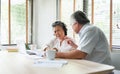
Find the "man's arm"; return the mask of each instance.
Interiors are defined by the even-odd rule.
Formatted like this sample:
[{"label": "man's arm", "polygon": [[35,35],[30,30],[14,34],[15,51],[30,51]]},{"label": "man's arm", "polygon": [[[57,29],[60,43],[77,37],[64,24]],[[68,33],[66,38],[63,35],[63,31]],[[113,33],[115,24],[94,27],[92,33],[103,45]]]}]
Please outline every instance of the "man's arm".
[{"label": "man's arm", "polygon": [[79,50],[72,50],[68,52],[57,52],[56,55],[57,58],[62,58],[75,59],[84,59],[87,55],[88,54]]}]

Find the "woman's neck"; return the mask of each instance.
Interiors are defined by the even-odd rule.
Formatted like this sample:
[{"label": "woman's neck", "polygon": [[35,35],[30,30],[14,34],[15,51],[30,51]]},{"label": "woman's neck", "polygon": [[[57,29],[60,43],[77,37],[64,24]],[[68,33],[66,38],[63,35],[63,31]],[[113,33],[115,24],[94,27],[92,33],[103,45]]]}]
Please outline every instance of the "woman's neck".
[{"label": "woman's neck", "polygon": [[63,41],[64,41],[65,38],[61,38],[59,39],[60,41],[60,46],[61,46]]},{"label": "woman's neck", "polygon": [[65,39],[65,35],[63,38],[59,38],[60,42],[61,42]]}]

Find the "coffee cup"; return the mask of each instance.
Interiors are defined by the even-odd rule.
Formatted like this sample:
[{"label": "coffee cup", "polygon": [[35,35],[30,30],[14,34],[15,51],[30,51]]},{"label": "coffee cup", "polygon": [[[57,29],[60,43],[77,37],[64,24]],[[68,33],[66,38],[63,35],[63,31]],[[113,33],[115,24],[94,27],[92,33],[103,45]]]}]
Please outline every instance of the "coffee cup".
[{"label": "coffee cup", "polygon": [[56,50],[54,50],[48,49],[50,50],[46,50],[46,58],[49,60],[54,60],[55,58]]}]

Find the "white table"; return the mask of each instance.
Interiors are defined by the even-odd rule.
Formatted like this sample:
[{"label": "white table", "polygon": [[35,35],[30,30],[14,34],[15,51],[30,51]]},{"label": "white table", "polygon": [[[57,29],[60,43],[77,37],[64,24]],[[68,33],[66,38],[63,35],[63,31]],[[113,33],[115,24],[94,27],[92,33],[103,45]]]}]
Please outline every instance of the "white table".
[{"label": "white table", "polygon": [[14,52],[1,52],[0,50],[0,74],[89,74],[87,73],[92,74],[105,74],[110,72],[115,68],[112,66],[106,65],[93,62],[85,60],[66,59],[64,59],[68,61],[68,64],[67,64],[60,68],[55,68],[39,67],[34,67],[33,64],[34,60],[29,58],[22,54],[20,54],[16,52],[12,53]]}]

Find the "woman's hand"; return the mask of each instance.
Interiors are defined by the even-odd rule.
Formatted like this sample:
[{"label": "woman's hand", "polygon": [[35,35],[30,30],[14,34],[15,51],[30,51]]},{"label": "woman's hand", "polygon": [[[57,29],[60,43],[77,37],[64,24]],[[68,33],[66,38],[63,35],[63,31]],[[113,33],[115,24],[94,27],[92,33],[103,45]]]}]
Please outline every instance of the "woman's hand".
[{"label": "woman's hand", "polygon": [[58,51],[58,49],[57,48],[53,48],[54,51],[55,49],[57,53]]},{"label": "woman's hand", "polygon": [[47,47],[43,50],[45,51],[49,48]]},{"label": "woman's hand", "polygon": [[44,50],[44,51],[52,49],[50,50],[56,50],[58,53],[58,49],[56,48],[52,48],[46,47]]}]

